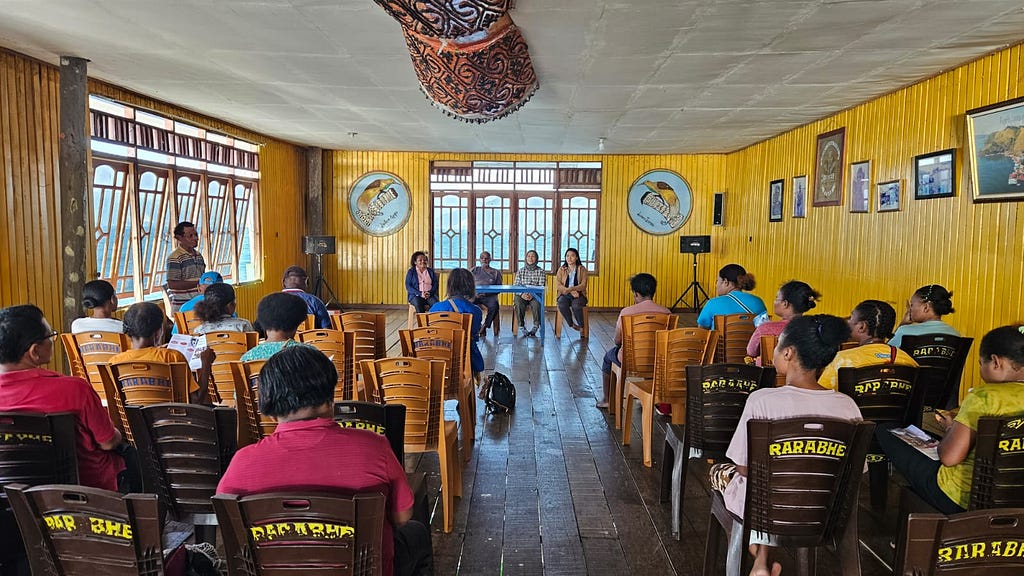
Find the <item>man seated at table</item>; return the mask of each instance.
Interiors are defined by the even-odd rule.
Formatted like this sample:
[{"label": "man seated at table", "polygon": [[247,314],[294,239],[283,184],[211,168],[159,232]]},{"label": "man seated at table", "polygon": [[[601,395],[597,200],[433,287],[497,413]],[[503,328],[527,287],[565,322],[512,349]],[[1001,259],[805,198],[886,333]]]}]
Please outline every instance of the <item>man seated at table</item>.
[{"label": "man seated at table", "polygon": [[323,301],[315,295],[305,291],[305,287],[308,283],[307,273],[302,267],[294,265],[289,267],[284,271],[282,282],[283,287],[282,292],[293,294],[303,299],[307,308],[307,313],[315,315],[315,329],[332,328],[330,315]]},{"label": "man seated at table", "polygon": [[651,274],[641,273],[634,276],[630,281],[634,304],[622,309],[617,319],[614,338],[615,345],[608,350],[603,359],[602,368],[602,375],[603,399],[598,401],[596,406],[603,409],[608,407],[610,394],[614,387],[612,371],[612,363],[621,367],[622,357],[623,317],[641,314],[661,313],[666,314],[671,313],[669,309],[653,301],[656,289],[656,279]]},{"label": "man seated at table", "polygon": [[[514,312],[518,320],[520,328],[525,331],[526,336],[535,336],[543,320],[542,313],[543,302],[538,301],[532,293],[520,293],[515,296],[514,303]],[[513,284],[524,286],[546,286],[546,272],[537,264],[539,257],[535,250],[529,250],[526,254],[526,265],[518,270],[515,275]],[[525,314],[527,307],[531,310],[534,325],[527,331],[525,323]]]},{"label": "man seated at table", "polygon": [[415,575],[432,573],[432,552],[429,528],[411,519],[414,501],[403,467],[396,458],[385,436],[364,430],[340,427],[333,420],[333,400],[337,374],[333,362],[318,350],[303,345],[285,348],[270,357],[260,373],[259,404],[262,414],[274,417],[278,423],[276,431],[256,444],[242,448],[236,453],[217,488],[218,493],[245,495],[273,492],[337,491],[346,495],[372,490],[384,492],[387,517],[382,536],[383,575]]},{"label": "man seated at table", "polygon": [[[479,257],[480,265],[471,269],[476,286],[500,285],[502,281],[501,271],[490,267],[490,263],[492,259],[490,252],[482,251]],[[473,303],[477,305],[486,307],[487,313],[478,335],[484,336],[494,321],[498,317],[499,311],[498,294],[478,294]]]}]

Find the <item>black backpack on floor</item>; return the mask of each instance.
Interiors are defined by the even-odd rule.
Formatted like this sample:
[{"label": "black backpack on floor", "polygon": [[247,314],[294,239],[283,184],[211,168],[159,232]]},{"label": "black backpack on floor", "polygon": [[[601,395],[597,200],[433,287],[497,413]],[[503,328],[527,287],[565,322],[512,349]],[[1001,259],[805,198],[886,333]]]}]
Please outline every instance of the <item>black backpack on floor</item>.
[{"label": "black backpack on floor", "polygon": [[507,376],[499,372],[495,372],[489,377],[488,388],[485,399],[487,411],[497,413],[507,413],[514,410],[516,399],[516,388]]}]

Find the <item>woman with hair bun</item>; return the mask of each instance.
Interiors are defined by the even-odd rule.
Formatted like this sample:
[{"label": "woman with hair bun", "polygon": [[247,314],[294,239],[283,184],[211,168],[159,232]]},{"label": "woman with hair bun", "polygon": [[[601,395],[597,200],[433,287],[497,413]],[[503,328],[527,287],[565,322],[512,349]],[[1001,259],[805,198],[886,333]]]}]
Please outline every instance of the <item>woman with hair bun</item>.
[{"label": "woman with hair bun", "polygon": [[756,328],[747,345],[747,355],[756,358],[757,365],[761,365],[761,352],[760,345],[762,336],[779,336],[790,320],[803,314],[816,307],[816,302],[822,296],[807,284],[801,281],[791,280],[780,287],[773,304],[773,313],[781,319],[776,321],[766,322]]},{"label": "woman with hair bun", "polygon": [[123,329],[122,321],[117,319],[113,316],[118,307],[118,301],[114,287],[108,282],[104,280],[93,280],[83,285],[82,306],[91,312],[91,316],[76,319],[72,322],[71,329],[72,334],[97,331],[122,333]]},{"label": "woman with hair bun", "polygon": [[857,347],[840,351],[829,365],[825,367],[819,379],[819,384],[825,388],[836,389],[838,384],[838,369],[846,367],[858,368],[882,364],[891,364],[917,367],[918,365],[910,355],[896,347],[885,343],[892,335],[892,331],[895,324],[896,314],[892,306],[885,302],[877,300],[866,300],[857,305],[853,310],[848,320],[852,340],[858,343]]},{"label": "woman with hair bun", "polygon": [[954,309],[951,300],[952,292],[937,284],[931,284],[919,288],[907,302],[906,312],[900,325],[889,342],[893,346],[900,347],[903,335],[946,334],[954,336],[960,336],[959,332],[947,323],[941,320],[942,316],[953,313]]},{"label": "woman with hair bun", "polygon": [[707,301],[701,311],[697,319],[698,326],[707,329],[712,329],[714,325],[714,316],[748,312],[755,316],[766,312],[766,306],[760,298],[747,292],[755,287],[755,280],[753,275],[748,273],[743,267],[737,264],[728,264],[719,271],[716,283],[716,290],[717,296]]},{"label": "woman with hair bun", "polygon": [[[850,328],[843,319],[828,314],[794,317],[783,329],[774,352],[775,368],[785,376],[785,386],[757,390],[749,395],[726,454],[733,464],[718,464],[711,468],[711,486],[722,493],[725,506],[738,518],[744,518],[748,458],[747,447],[747,422],[752,419],[767,419],[774,420],[806,416],[836,418],[852,421],[862,421],[860,410],[852,398],[821,386],[817,380],[817,373],[832,361],[841,345],[850,336]],[[751,574],[777,574],[780,569],[768,556],[775,539],[751,532],[749,552],[756,557]],[[742,524],[734,522],[726,564],[726,575],[738,575],[742,558]]]}]

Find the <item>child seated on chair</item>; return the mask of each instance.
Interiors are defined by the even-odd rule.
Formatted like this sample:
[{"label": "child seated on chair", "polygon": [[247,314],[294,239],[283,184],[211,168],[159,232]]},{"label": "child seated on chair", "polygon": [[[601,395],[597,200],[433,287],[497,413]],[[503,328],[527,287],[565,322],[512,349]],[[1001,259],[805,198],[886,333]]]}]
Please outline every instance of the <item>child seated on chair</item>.
[{"label": "child seated on chair", "polygon": [[[808,416],[820,416],[858,421],[862,420],[859,408],[851,398],[838,392],[824,388],[818,384],[817,373],[833,360],[841,344],[850,336],[850,329],[845,320],[828,314],[794,317],[787,325],[780,336],[774,352],[775,369],[786,377],[786,384],[782,387],[760,389],[750,394],[726,454],[734,464],[720,464],[711,468],[711,486],[721,492],[727,509],[739,519],[744,517],[748,455],[747,450],[747,422],[752,419],[778,419]],[[751,575],[764,576],[778,573],[782,566],[770,561],[771,535],[751,532],[750,552],[756,557]],[[741,563],[742,525],[735,521],[732,531],[727,562],[727,575],[738,576]]]},{"label": "child seated on chair", "polygon": [[303,345],[293,340],[298,329],[307,319],[307,309],[305,301],[296,295],[284,292],[270,294],[261,299],[258,305],[256,325],[257,329],[266,335],[266,339],[242,355],[241,361],[264,360],[286,347],[297,345]]},{"label": "child seated on chair", "polygon": [[[132,305],[126,312],[124,318],[124,333],[131,339],[131,348],[109,358],[109,364],[134,361],[148,361],[168,363],[187,363],[188,359],[179,351],[157,346],[163,341],[164,317],[163,311],[153,302],[140,302]],[[190,377],[189,392],[189,403],[209,404],[210,368],[216,357],[215,350],[208,348],[201,353],[201,366],[198,377]]]},{"label": "child seated on chair", "polygon": [[970,498],[978,420],[982,416],[1003,416],[1024,413],[1024,325],[1010,325],[991,330],[981,340],[979,352],[981,378],[985,383],[970,390],[956,414],[938,412],[939,424],[946,432],[938,448],[939,461],[933,460],[893,435],[890,430],[900,426],[893,424],[881,424],[876,429],[876,435],[883,449],[895,467],[909,483],[916,494],[943,514],[959,513],[967,509]]},{"label": "child seated on chair", "polygon": [[78,318],[72,322],[71,329],[72,334],[97,331],[122,333],[123,329],[122,321],[112,317],[118,306],[117,297],[113,286],[105,280],[94,280],[87,283],[83,286],[82,305],[91,312],[91,317]]}]

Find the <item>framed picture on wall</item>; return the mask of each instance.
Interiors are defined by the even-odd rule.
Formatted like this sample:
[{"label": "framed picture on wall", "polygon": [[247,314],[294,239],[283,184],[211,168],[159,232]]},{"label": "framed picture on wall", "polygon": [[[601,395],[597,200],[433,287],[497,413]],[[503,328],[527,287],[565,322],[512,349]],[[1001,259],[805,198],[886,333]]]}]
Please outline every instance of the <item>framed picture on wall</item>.
[{"label": "framed picture on wall", "polygon": [[870,160],[850,164],[850,195],[849,212],[854,213],[865,213],[870,211],[870,196],[871,164]]},{"label": "framed picture on wall", "polygon": [[842,204],[844,158],[845,150],[845,128],[840,128],[820,135],[817,139],[813,201],[813,206],[837,206]]},{"label": "framed picture on wall", "polygon": [[775,222],[782,221],[783,215],[783,204],[784,180],[778,179],[770,182],[769,193],[770,202],[769,211],[769,222]]},{"label": "framed picture on wall", "polygon": [[806,217],[807,175],[793,177],[793,218],[802,218]]},{"label": "framed picture on wall", "polygon": [[975,202],[1024,200],[1024,153],[1017,144],[1024,129],[1024,97],[969,111],[966,115],[971,176],[972,197]]},{"label": "framed picture on wall", "polygon": [[878,212],[895,211],[900,210],[902,193],[902,181],[897,179],[890,181],[877,183]]},{"label": "framed picture on wall", "polygon": [[915,200],[931,198],[951,197],[955,195],[955,149],[951,149],[937,152],[915,156],[915,185],[914,196]]}]

